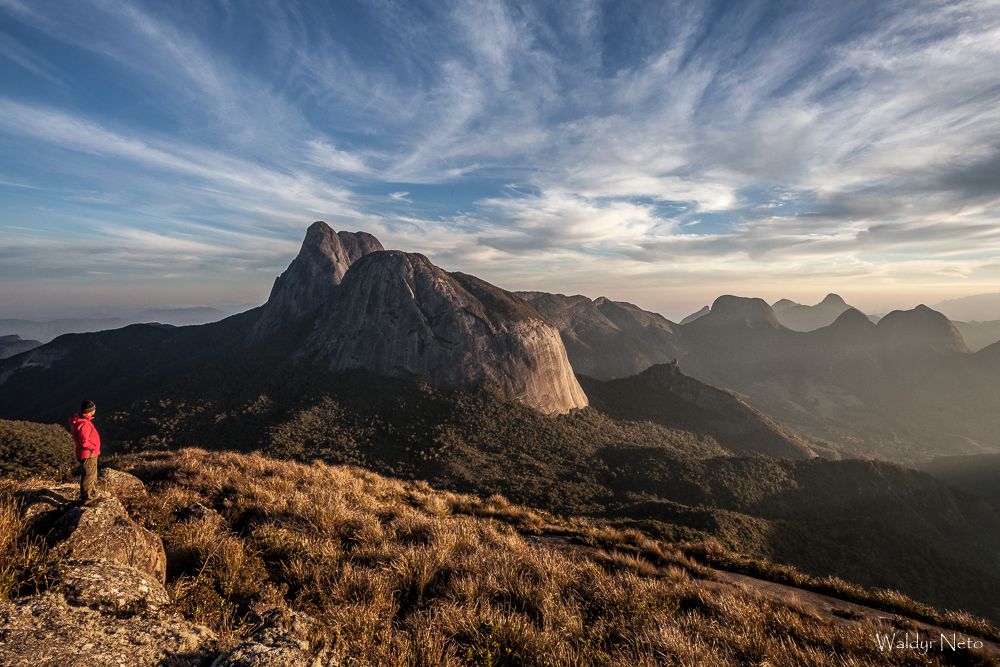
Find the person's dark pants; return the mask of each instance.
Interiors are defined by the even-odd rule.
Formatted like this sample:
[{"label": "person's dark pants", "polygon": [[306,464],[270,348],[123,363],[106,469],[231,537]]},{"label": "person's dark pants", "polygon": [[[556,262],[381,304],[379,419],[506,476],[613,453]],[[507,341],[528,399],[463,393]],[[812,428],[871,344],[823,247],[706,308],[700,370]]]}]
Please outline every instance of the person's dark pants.
[{"label": "person's dark pants", "polygon": [[96,498],[97,468],[97,456],[80,460],[81,468],[80,491],[80,501],[84,503]]}]

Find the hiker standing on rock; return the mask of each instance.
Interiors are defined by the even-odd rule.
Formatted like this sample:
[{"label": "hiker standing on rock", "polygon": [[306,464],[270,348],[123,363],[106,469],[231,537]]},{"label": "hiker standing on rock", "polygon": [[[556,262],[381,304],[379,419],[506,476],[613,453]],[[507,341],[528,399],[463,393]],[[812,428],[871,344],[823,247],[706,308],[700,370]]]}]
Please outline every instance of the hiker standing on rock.
[{"label": "hiker standing on rock", "polygon": [[70,429],[75,442],[75,455],[81,466],[80,503],[86,503],[96,498],[97,460],[100,454],[100,437],[92,421],[96,411],[96,406],[92,401],[86,400],[81,405],[80,412],[72,416],[70,420]]}]

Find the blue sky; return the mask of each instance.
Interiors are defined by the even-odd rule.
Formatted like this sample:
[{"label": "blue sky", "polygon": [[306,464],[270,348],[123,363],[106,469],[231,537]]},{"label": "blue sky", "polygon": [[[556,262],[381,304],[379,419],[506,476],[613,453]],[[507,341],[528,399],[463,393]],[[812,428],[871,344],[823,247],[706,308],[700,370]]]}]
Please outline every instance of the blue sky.
[{"label": "blue sky", "polygon": [[472,272],[509,289],[536,289],[626,299],[678,318],[724,292],[815,302],[832,289],[871,311],[1000,287],[1000,6],[995,2],[680,2],[548,3],[462,2],[152,2],[0,0],[0,315],[40,315],[104,306],[259,303],[295,253],[306,225],[319,218],[339,229],[371,231],[388,247],[422,252],[447,269]]}]

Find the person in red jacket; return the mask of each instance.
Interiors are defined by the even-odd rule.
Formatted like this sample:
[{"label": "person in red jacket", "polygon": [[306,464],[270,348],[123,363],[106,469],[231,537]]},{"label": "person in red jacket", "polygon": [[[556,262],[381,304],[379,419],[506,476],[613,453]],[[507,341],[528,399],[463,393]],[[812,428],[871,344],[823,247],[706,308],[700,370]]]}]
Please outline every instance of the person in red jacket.
[{"label": "person in red jacket", "polygon": [[96,411],[96,406],[92,401],[86,400],[81,405],[80,412],[72,416],[70,420],[70,429],[75,442],[75,455],[81,466],[80,499],[81,503],[86,503],[96,498],[97,460],[100,455],[100,437],[97,430],[92,421]]}]

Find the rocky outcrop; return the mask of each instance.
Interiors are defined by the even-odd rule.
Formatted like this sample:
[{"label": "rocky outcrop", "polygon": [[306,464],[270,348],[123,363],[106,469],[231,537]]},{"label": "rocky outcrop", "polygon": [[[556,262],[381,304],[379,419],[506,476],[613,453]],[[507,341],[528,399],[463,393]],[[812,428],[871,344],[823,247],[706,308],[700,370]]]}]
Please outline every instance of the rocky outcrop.
[{"label": "rocky outcrop", "polygon": [[43,665],[85,665],[97,667],[123,666],[200,665],[210,660],[214,653],[214,636],[208,629],[188,622],[178,615],[152,612],[131,615],[123,614],[110,615],[105,612],[69,602],[62,594],[52,592],[22,600],[0,602],[0,626],[3,630],[0,642],[0,664],[12,667],[35,667]]},{"label": "rocky outcrop", "polygon": [[42,489],[27,500],[25,511],[28,530],[46,539],[53,564],[47,592],[38,595],[0,603],[0,665],[202,665],[217,655],[214,633],[167,610],[170,600],[163,583],[166,569],[165,551],[159,537],[135,523],[111,491],[136,498],[147,493],[140,479],[107,468],[100,478],[101,495],[85,507],[76,502],[79,485],[69,484]]},{"label": "rocky outcrop", "polygon": [[56,557],[72,561],[95,560],[107,560],[132,567],[149,575],[161,582],[165,581],[166,569],[166,556],[162,542],[159,537],[137,524],[130,518],[119,500],[111,496],[98,498],[88,505],[73,507],[65,511],[55,522],[47,537],[51,545],[50,552]]},{"label": "rocky outcrop", "polygon": [[119,499],[126,500],[144,497],[148,495],[145,485],[137,478],[130,474],[121,472],[111,468],[103,467],[99,469],[98,480],[98,490],[106,493]]},{"label": "rocky outcrop", "polygon": [[148,573],[131,566],[106,559],[88,561],[71,561],[69,565],[63,566],[55,577],[57,585],[69,603],[88,606],[99,609],[118,612],[134,609],[163,607],[171,601],[161,581]]},{"label": "rocky outcrop", "polygon": [[329,302],[335,290],[352,264],[366,254],[383,250],[381,243],[372,235],[364,232],[336,232],[324,222],[318,220],[308,228],[299,253],[286,270],[275,281],[271,293],[251,336],[252,340],[259,340],[275,332],[284,326],[299,319]]},{"label": "rocky outcrop", "polygon": [[558,331],[525,301],[473,276],[442,271],[422,255],[387,250],[366,255],[353,264],[306,341],[301,358],[336,371],[362,368],[381,375],[418,378],[434,386],[460,388],[491,384],[507,396],[545,413],[564,413],[587,405],[587,400],[572,370]]}]

